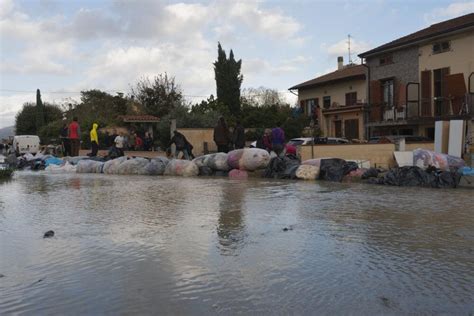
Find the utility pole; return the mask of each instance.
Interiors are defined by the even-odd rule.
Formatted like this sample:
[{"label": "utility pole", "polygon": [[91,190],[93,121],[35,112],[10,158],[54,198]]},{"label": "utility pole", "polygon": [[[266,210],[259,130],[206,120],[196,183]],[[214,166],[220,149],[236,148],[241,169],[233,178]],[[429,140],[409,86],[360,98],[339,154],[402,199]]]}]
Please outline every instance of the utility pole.
[{"label": "utility pole", "polygon": [[350,49],[351,41],[351,36],[352,35],[348,34],[348,60],[349,64],[352,64],[351,53],[351,47]]}]

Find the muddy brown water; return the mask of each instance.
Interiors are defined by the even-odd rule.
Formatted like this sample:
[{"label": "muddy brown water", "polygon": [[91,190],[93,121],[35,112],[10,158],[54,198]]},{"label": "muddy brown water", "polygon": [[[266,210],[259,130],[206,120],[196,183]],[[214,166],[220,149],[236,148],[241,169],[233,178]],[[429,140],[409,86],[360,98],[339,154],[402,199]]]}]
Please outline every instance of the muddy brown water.
[{"label": "muddy brown water", "polygon": [[[0,314],[49,314],[238,314],[474,314],[474,191],[462,189],[443,190],[316,182],[262,180],[234,181],[223,178],[190,178],[62,174],[54,175],[18,172],[12,181],[0,182]],[[54,229],[54,238],[43,239],[43,233]]]}]

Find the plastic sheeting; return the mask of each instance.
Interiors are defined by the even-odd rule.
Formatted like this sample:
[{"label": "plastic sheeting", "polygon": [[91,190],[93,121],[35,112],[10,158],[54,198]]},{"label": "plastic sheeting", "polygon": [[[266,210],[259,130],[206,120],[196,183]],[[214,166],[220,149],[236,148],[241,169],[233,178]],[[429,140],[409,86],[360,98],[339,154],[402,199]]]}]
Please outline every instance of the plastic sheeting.
[{"label": "plastic sheeting", "polygon": [[103,168],[103,173],[108,174],[117,174],[118,172],[118,166],[122,163],[127,160],[127,157],[121,157],[105,162]]},{"label": "plastic sheeting", "polygon": [[148,159],[144,158],[133,158],[125,161],[120,164],[117,168],[117,172],[118,174],[127,175],[148,175],[147,168],[150,162]]},{"label": "plastic sheeting", "polygon": [[183,176],[186,177],[197,176],[199,173],[199,169],[197,165],[193,161],[185,160],[172,159],[167,165],[164,174],[167,175]]},{"label": "plastic sheeting", "polygon": [[65,164],[61,165],[56,165],[52,164],[45,168],[45,172],[54,173],[76,173],[76,170],[77,166],[75,166],[67,162]]},{"label": "plastic sheeting", "polygon": [[331,181],[341,182],[344,176],[348,174],[352,171],[358,169],[357,163],[353,162],[346,162],[345,160],[336,158],[332,158],[330,159],[322,159],[321,161],[319,179]]},{"label": "plastic sheeting", "polygon": [[300,165],[297,169],[295,173],[296,178],[306,180],[316,180],[318,177],[320,172],[320,168],[315,166],[309,165]]},{"label": "plastic sheeting", "polygon": [[247,148],[241,149],[234,150],[228,153],[228,157],[227,162],[230,168],[243,170],[250,171],[254,171],[259,169],[263,169],[267,167],[270,161],[270,156],[267,151],[262,149],[256,148]]},{"label": "plastic sheeting", "polygon": [[322,158],[318,158],[316,159],[312,159],[306,160],[301,163],[303,165],[310,165],[318,167],[320,167]]},{"label": "plastic sheeting", "polygon": [[391,169],[381,178],[373,178],[369,179],[369,183],[382,184],[396,186],[414,186],[440,188],[454,188],[458,186],[461,175],[456,172],[438,170],[433,168],[425,170],[415,166],[413,167],[404,167]]},{"label": "plastic sheeting", "polygon": [[286,157],[275,157],[271,159],[268,165],[265,170],[263,177],[267,178],[288,179],[296,179],[296,171],[300,165],[299,159],[293,159],[289,157],[285,156]]},{"label": "plastic sheeting", "polygon": [[198,167],[199,169],[199,176],[210,176],[214,175],[214,171],[210,168],[206,166],[202,166]]},{"label": "plastic sheeting", "polygon": [[152,175],[163,175],[166,168],[166,166],[169,162],[169,159],[165,157],[157,157],[152,159],[151,159],[149,164],[147,165],[146,170],[147,174]]},{"label": "plastic sheeting", "polygon": [[214,154],[210,154],[198,157],[193,160],[193,161],[198,167],[202,167],[205,166],[211,168],[212,170],[219,171],[227,171],[230,169],[228,164],[227,163],[228,155],[225,153],[216,153]]},{"label": "plastic sheeting", "polygon": [[92,160],[82,160],[77,163],[76,168],[76,172],[79,173],[102,173],[102,171],[104,164],[105,163]]},{"label": "plastic sheeting", "polygon": [[61,165],[63,164],[63,160],[56,157],[52,157],[45,159],[45,166],[47,167],[52,164],[55,165]]},{"label": "plastic sheeting", "polygon": [[440,153],[436,153],[432,151],[427,150],[418,148],[413,151],[413,165],[423,169],[427,169],[429,167],[434,167],[441,170],[447,171],[453,168],[460,168],[464,167],[465,163],[461,158]]},{"label": "plastic sheeting", "polygon": [[236,169],[232,169],[229,173],[228,175],[230,179],[242,180],[247,179],[248,179],[248,175],[247,171],[243,170]]}]

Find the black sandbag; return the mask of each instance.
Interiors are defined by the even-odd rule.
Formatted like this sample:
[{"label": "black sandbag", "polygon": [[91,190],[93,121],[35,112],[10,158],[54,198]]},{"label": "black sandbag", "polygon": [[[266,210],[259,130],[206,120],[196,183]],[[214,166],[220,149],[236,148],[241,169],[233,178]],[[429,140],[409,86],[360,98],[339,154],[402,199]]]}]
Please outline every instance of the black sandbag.
[{"label": "black sandbag", "polygon": [[369,169],[365,171],[363,175],[360,177],[363,179],[375,178],[378,177],[379,173],[379,170],[375,168],[369,168]]},{"label": "black sandbag", "polygon": [[214,175],[214,171],[211,168],[207,166],[203,166],[199,167],[199,176],[210,176]]},{"label": "black sandbag", "polygon": [[228,177],[229,172],[227,171],[215,171],[214,174],[214,176]]},{"label": "black sandbag", "polygon": [[407,167],[393,168],[388,171],[383,178],[375,179],[369,179],[368,183],[383,184],[397,186],[414,186],[438,188],[455,188],[458,186],[460,179],[460,175],[455,171],[442,171],[432,168],[425,170],[415,166],[405,166]]},{"label": "black sandbag", "polygon": [[319,179],[324,180],[339,182],[341,182],[344,176],[345,175],[351,171],[346,171],[351,169],[351,165],[347,165],[347,163],[345,160],[337,158],[333,158],[331,159],[321,159]]},{"label": "black sandbag", "polygon": [[299,159],[296,156],[288,155],[284,157],[275,157],[271,159],[268,166],[264,171],[263,176],[264,178],[287,179],[296,179],[296,171],[300,163]]}]

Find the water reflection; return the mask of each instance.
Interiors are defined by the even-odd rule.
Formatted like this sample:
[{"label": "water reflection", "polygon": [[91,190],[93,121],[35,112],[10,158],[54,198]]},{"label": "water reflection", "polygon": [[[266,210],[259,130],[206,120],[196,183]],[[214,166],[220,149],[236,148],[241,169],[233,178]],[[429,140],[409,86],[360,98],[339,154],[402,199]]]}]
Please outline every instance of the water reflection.
[{"label": "water reflection", "polygon": [[245,182],[239,181],[235,181],[225,183],[222,187],[222,191],[219,206],[219,215],[217,228],[217,232],[221,253],[224,255],[237,255],[239,250],[244,246],[246,234],[245,229],[245,221],[243,209],[244,198],[247,190],[247,186]]},{"label": "water reflection", "polygon": [[[12,181],[0,184],[0,275],[0,311],[4,314],[202,314],[227,313],[273,314],[277,311],[286,314],[467,314],[472,313],[474,286],[474,216],[472,210],[472,190],[420,190],[375,186],[265,180],[232,181],[227,179],[91,175],[54,175],[18,173]],[[42,239],[43,232],[52,229],[57,233],[53,239]]]}]

